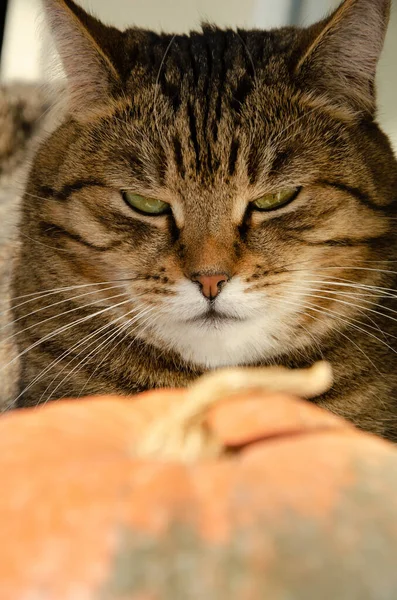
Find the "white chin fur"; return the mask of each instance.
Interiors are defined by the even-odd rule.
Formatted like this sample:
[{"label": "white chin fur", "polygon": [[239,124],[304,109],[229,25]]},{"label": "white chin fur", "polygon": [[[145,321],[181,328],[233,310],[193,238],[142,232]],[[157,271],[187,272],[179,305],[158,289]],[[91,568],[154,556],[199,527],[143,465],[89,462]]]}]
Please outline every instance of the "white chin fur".
[{"label": "white chin fur", "polygon": [[288,301],[294,303],[288,304],[267,299],[264,293],[249,291],[239,278],[234,278],[224,289],[216,301],[215,309],[231,317],[237,317],[244,320],[228,321],[215,323],[190,321],[208,309],[207,302],[200,293],[196,285],[188,281],[180,282],[175,290],[177,294],[167,299],[160,312],[165,315],[156,319],[151,329],[151,337],[161,346],[177,352],[184,360],[197,366],[213,369],[221,367],[253,364],[263,360],[269,360],[292,347],[293,318],[299,311],[299,306],[302,294],[289,295]]}]

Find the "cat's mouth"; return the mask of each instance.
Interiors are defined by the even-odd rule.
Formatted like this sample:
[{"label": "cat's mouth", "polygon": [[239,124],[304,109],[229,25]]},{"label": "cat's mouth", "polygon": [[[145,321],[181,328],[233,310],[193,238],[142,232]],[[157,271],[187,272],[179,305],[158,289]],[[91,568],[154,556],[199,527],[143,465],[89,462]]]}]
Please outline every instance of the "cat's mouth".
[{"label": "cat's mouth", "polygon": [[240,322],[244,320],[240,317],[224,313],[216,309],[212,306],[204,312],[188,320],[191,322],[202,324],[225,324],[234,322]]}]

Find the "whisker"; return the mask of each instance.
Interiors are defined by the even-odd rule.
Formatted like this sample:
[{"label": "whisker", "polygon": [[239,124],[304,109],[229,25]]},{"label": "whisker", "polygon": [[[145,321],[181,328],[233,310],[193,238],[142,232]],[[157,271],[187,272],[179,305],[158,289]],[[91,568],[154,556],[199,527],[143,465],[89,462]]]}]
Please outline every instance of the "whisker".
[{"label": "whisker", "polygon": [[23,356],[38,346],[59,334],[87,321],[106,312],[107,312],[132,301],[129,299],[101,310],[93,313],[77,320],[70,324],[65,325],[48,334],[32,344],[27,348],[20,353],[5,365],[0,368],[0,373],[13,364]]},{"label": "whisker", "polygon": [[[368,306],[363,306],[355,303],[349,302],[325,295],[312,294],[312,292],[319,292],[323,294],[330,294],[339,295],[340,291],[334,291],[325,289],[303,288],[291,286],[282,286],[292,290],[296,289],[310,293],[310,297],[321,299],[331,300],[338,303],[360,309],[365,313],[369,312],[389,319],[397,322],[397,319],[380,311],[369,307],[372,306],[377,306],[377,301],[375,297],[373,301],[360,299],[360,302],[370,305]],[[379,306],[378,308],[397,314],[397,310],[392,309],[388,307]],[[356,299],[358,298],[353,294],[344,294],[347,296]]]},{"label": "whisker", "polygon": [[[358,312],[370,321],[378,331],[384,335],[384,332],[380,328],[378,324],[368,315],[368,311],[376,314],[379,316],[384,316],[391,319],[393,318],[387,316],[389,315],[384,315],[380,312],[369,308],[366,306],[362,306],[358,304],[351,302],[347,302],[344,300],[340,300],[336,298],[331,298],[326,295],[313,294],[309,294],[311,298],[317,298],[320,300],[332,300],[332,302],[336,302],[345,306],[352,308],[358,309]],[[393,319],[393,320],[397,321],[397,319]]]},{"label": "whisker", "polygon": [[121,339],[111,351],[109,351],[96,367],[87,380],[82,388],[79,393],[79,398],[83,396],[84,391],[89,383],[91,381],[102,365],[112,352],[114,350],[128,337],[129,321],[127,323],[123,324],[122,328],[111,334],[102,350],[105,350],[111,343],[115,341],[119,335],[123,334]]},{"label": "whisker", "polygon": [[[86,284],[81,284],[70,286],[54,288],[49,289],[22,295],[20,296],[14,297],[10,300],[20,300],[24,298],[29,298],[31,299],[18,305],[14,305],[10,310],[17,308],[25,304],[25,303],[33,301],[44,296],[59,293],[65,291],[72,291],[76,289],[91,287],[101,285],[107,285],[115,283],[120,283],[128,281],[133,281],[135,278],[125,278],[127,279],[114,280],[102,282]],[[9,311],[4,311],[2,314]]]},{"label": "whisker", "polygon": [[308,336],[310,336],[313,341],[313,344],[317,349],[319,356],[324,360],[323,350],[313,334],[309,331],[310,330],[301,324],[301,326],[304,330]]},{"label": "whisker", "polygon": [[49,199],[48,197],[36,195],[31,193],[27,191],[22,190],[24,196],[26,196],[42,201],[48,201]]},{"label": "whisker", "polygon": [[[394,353],[397,354],[397,351],[385,341],[379,338],[372,333],[360,327],[351,321],[344,318],[338,313],[333,312],[323,309],[319,309],[313,305],[308,305],[305,307],[316,312],[330,316],[332,318],[336,318],[341,320],[342,322],[371,337],[385,346]],[[372,328],[367,325],[366,327]]]},{"label": "whisker", "polygon": [[380,273],[397,275],[397,271],[394,271],[369,267],[351,266],[325,266],[320,268],[326,270],[332,269],[331,270],[337,269],[348,270],[359,270],[363,271],[376,272]]},{"label": "whisker", "polygon": [[[15,319],[14,318],[12,322],[0,327],[0,331],[28,317],[43,311],[68,302],[91,295],[96,294],[100,292],[107,291],[122,287],[122,284],[108,287],[95,290],[94,291],[86,292],[83,294],[73,296],[42,307]],[[0,315],[3,314],[5,313],[0,313]],[[8,312],[7,310],[3,312]]]},{"label": "whisker", "polygon": [[63,252],[67,254],[70,254],[75,255],[76,251],[63,248],[55,246],[52,246],[41,241],[33,238],[20,230],[18,230],[18,235],[23,237],[36,244],[46,248],[54,250],[58,252]]},{"label": "whisker", "polygon": [[[52,391],[51,394],[53,397],[57,391],[66,380],[71,375],[82,368],[90,358],[91,356],[96,354],[108,343],[108,338],[106,337],[104,338],[106,339],[97,346],[87,355],[70,371],[66,375],[57,385]],[[70,361],[65,366],[56,376],[46,389],[42,396],[43,397],[47,390],[52,384],[58,376],[62,374],[68,367],[71,364],[84,352],[92,345],[97,343],[97,339],[90,346],[86,347],[76,356]],[[151,307],[141,312],[131,320],[136,323],[136,320],[155,309]],[[124,317],[126,316],[132,313],[127,313]],[[48,402],[49,398],[45,401]]]},{"label": "whisker", "polygon": [[[354,299],[358,299],[362,302],[370,306],[378,306],[378,308],[391,313],[397,314],[397,310],[391,308],[383,305],[379,305],[379,299],[386,298],[397,299],[397,296],[383,295],[377,296],[376,297],[374,293],[370,294],[352,293],[341,292],[338,290],[322,289],[318,289],[310,288],[309,292],[310,291],[319,292],[324,293],[325,291],[329,294],[346,297]],[[369,310],[367,306],[363,307],[364,310]],[[372,298],[372,300],[366,300],[363,298]],[[382,313],[379,313],[380,315],[387,316]]]},{"label": "whisker", "polygon": [[[372,285],[358,284],[349,280],[332,281],[328,280],[324,280],[319,278],[320,279],[300,280],[301,287],[299,287],[299,291],[307,291],[304,286],[313,285],[320,285],[347,288],[351,290],[350,292],[341,292],[337,290],[334,291],[330,289],[326,290],[330,293],[336,293],[354,297],[363,296],[363,297],[374,298],[374,302],[362,300],[360,301],[375,304],[382,298],[397,299],[397,291],[395,291],[391,288],[384,288]],[[282,280],[271,284],[274,286],[278,285],[284,289],[293,286],[297,285],[293,283],[289,284]],[[253,288],[257,290],[262,288],[256,283]],[[389,307],[383,307],[386,311],[395,312]],[[358,294],[356,290],[360,290],[360,292],[369,292],[366,294]],[[270,284],[264,283],[263,288],[267,287]],[[318,290],[322,292],[325,290],[323,289]]]},{"label": "whisker", "polygon": [[75,344],[68,350],[64,351],[60,357],[55,359],[48,365],[21,391],[17,397],[13,399],[12,403],[6,407],[7,411],[11,406],[15,406],[19,399],[37,383],[50,371],[65,358],[69,355],[76,349],[93,337],[99,334],[102,330],[111,326],[112,322],[102,326],[99,330],[97,330],[93,333],[87,335],[81,340]]},{"label": "whisker", "polygon": [[[77,306],[64,312],[58,313],[39,322],[40,323],[35,323],[15,332],[11,335],[4,338],[1,341],[2,344],[26,332],[39,327],[44,324],[64,316],[83,309],[102,303],[105,300],[99,299],[94,301],[87,304],[81,306]],[[125,292],[123,292],[110,297],[106,300],[112,300],[128,294]]]},{"label": "whisker", "polygon": [[393,288],[387,288],[366,284],[356,283],[352,280],[344,279],[330,278],[333,280],[306,280],[306,283],[315,284],[332,285],[336,287],[345,287],[359,289],[378,293],[382,292],[382,295],[393,298],[396,297],[397,290],[393,290]]},{"label": "whisker", "polygon": [[[80,391],[78,398],[82,397],[83,393],[90,381],[91,381],[102,365],[109,357],[110,355],[114,353],[121,343],[125,342],[125,340],[136,330],[136,326],[131,332],[131,327],[137,319],[131,319],[125,324],[126,326],[122,332],[119,332],[112,336],[111,340],[104,346],[103,350],[113,343],[121,333],[123,333],[121,338],[106,354],[96,367]],[[141,330],[142,334],[152,323],[151,319],[152,315],[151,313],[156,309],[156,307],[152,307],[147,317],[140,325],[147,323],[149,324]],[[142,316],[140,314],[139,318]]]},{"label": "whisker", "polygon": [[[370,312],[374,312],[380,316],[391,319],[397,321],[397,320],[392,317],[383,314],[376,311],[371,311],[367,307],[363,307],[340,300],[327,297],[329,296],[310,294],[311,298],[316,298],[335,301],[344,305],[351,306],[360,309],[360,313],[363,314],[364,312],[364,316],[374,324],[372,326],[364,323],[354,318],[335,312],[335,314],[342,318],[347,318],[350,322],[354,323],[358,323],[361,325],[365,325],[367,328],[379,331],[383,335],[391,337],[397,339],[397,337],[390,333],[387,333],[381,330],[379,326],[370,316],[365,313]],[[326,311],[323,307],[321,307],[321,310]],[[323,313],[326,314],[326,312]]]},{"label": "whisker", "polygon": [[153,111],[156,128],[162,141],[163,136],[162,136],[158,121],[158,116],[157,107],[158,97],[160,86],[159,84],[162,70],[168,55],[175,40],[177,36],[174,34],[171,38],[162,58],[159,69],[156,79],[153,104]]},{"label": "whisker", "polygon": [[[322,292],[326,291],[331,294],[336,294],[339,296],[356,299],[360,299],[360,301],[371,305],[375,304],[378,300],[378,296],[374,292],[370,293],[362,293],[361,291],[355,292],[344,292],[337,289],[335,290],[324,288],[310,288],[312,287],[304,288],[303,286],[309,282],[301,281],[302,288],[298,288],[304,291],[317,292]],[[372,298],[372,300],[366,300],[366,298]],[[320,281],[316,282],[317,283],[323,283]],[[282,287],[290,287],[289,285]]]},{"label": "whisker", "polygon": [[[346,339],[354,345],[365,357],[369,362],[376,370],[380,375],[384,376],[384,374],[380,372],[378,368],[372,360],[368,356],[362,348],[353,340],[342,331],[338,330],[336,335],[340,335]],[[322,311],[313,307],[313,306],[298,304],[284,299],[284,298],[279,301],[282,303],[294,306],[295,308],[299,308],[303,307],[309,310],[314,310],[321,314],[327,314]],[[321,323],[324,322],[320,318],[310,314],[306,312],[300,314],[302,314],[315,320]],[[347,325],[345,326],[350,327],[357,328],[357,326],[346,321]],[[379,339],[375,336],[372,336],[380,342],[383,343],[383,341]],[[335,315],[327,315],[330,316],[335,318]],[[364,330],[361,330],[365,333],[369,333]]]},{"label": "whisker", "polygon": [[[397,322],[397,319],[394,318],[369,308],[337,299],[322,295],[310,294],[311,298],[315,298],[329,300],[354,308],[359,309],[360,314],[364,314],[365,318],[367,318],[373,325],[373,327],[367,325],[367,327],[371,327],[372,329],[376,329],[383,335],[387,335],[396,339],[397,337],[391,334],[385,334],[385,332],[381,330],[379,326],[367,313],[370,312],[378,315],[384,317],[388,318]],[[360,322],[358,320],[349,317],[349,320],[356,322]]]},{"label": "whisker", "polygon": [[[285,132],[305,118],[311,115],[311,114],[320,109],[316,106],[315,106],[293,121],[280,132],[276,135],[276,137],[271,140],[273,144],[279,140],[284,134]],[[287,138],[286,142],[288,142],[292,139],[292,135],[288,138]]]},{"label": "whisker", "polygon": [[[98,328],[93,332],[91,332],[62,353],[61,356],[56,358],[39,373],[33,380],[13,401],[13,405],[35,384],[51,370],[59,364],[73,352],[93,338],[95,338],[104,331],[121,320],[125,318],[124,314]],[[99,341],[95,339],[92,343]],[[137,309],[133,309],[131,312]],[[102,334],[99,339],[101,339]],[[91,343],[88,347],[92,345]]]},{"label": "whisker", "polygon": [[[378,373],[379,375],[384,376],[381,372],[377,366],[366,353],[353,339],[343,332],[342,331],[338,331],[338,335],[340,335],[346,339],[361,352],[366,359]],[[321,322],[320,318],[305,312],[306,313],[302,313],[307,317],[311,318],[316,321]]]},{"label": "whisker", "polygon": [[238,30],[237,29],[236,33],[240,40],[243,46],[251,64],[252,70],[254,77],[255,84],[257,84],[257,75],[254,61],[251,52],[250,52],[246,43],[242,37]]}]

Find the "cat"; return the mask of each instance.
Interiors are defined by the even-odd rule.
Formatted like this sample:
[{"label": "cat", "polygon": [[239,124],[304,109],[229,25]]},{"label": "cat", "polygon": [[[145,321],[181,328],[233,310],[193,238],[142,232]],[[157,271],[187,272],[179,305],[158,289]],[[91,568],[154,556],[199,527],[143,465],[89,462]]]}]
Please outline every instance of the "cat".
[{"label": "cat", "polygon": [[226,366],[280,365],[303,368],[325,358],[334,367],[334,388],[318,400],[319,404],[378,435],[397,441],[396,272],[397,256],[396,217],[397,166],[390,143],[377,124],[375,78],[390,13],[390,0],[345,0],[328,18],[305,29],[289,27],[268,31],[224,30],[208,24],[188,35],[159,34],[134,27],[123,32],[101,23],[71,0],[44,0],[46,14],[67,76],[67,110],[61,125],[43,141],[34,158],[21,208],[18,252],[13,270],[12,291],[13,319],[21,370],[18,392],[8,406],[25,407],[61,398],[103,393],[129,394],[165,386],[186,386],[206,371]]}]

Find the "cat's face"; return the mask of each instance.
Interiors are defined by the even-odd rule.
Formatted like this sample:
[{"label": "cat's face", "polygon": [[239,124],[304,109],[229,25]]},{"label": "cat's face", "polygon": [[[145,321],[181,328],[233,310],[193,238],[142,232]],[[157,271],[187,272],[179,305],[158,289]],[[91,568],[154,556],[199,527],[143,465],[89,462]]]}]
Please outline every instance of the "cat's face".
[{"label": "cat's face", "polygon": [[[119,293],[130,302],[113,309],[110,316],[130,325],[132,334],[201,368],[275,361],[278,356],[318,344],[339,324],[358,315],[361,308],[347,301],[351,284],[380,285],[382,276],[359,267],[384,255],[391,224],[387,217],[396,182],[385,174],[393,172],[394,160],[386,140],[372,121],[373,87],[370,79],[350,78],[351,90],[342,90],[347,78],[341,66],[324,81],[326,65],[336,56],[334,47],[322,55],[323,38],[317,55],[316,40],[324,34],[318,27],[310,33],[287,29],[272,33],[219,31],[211,28],[190,36],[159,36],[140,31],[128,31],[124,36],[109,29],[101,48],[99,72],[111,82],[101,91],[94,68],[82,68],[80,79],[72,80],[80,66],[70,65],[72,88],[72,115],[38,153],[31,193],[48,199],[36,207],[33,228],[46,244],[61,250],[51,252],[51,268],[56,278],[81,284],[120,281]],[[84,27],[91,26],[91,39],[84,38],[83,58],[89,41],[99,45],[102,27],[84,17]],[[114,67],[122,75],[117,86],[106,71]],[[124,47],[119,64],[111,40]],[[112,304],[115,290],[102,293]],[[345,298],[333,293],[346,285]],[[371,11],[371,4],[363,0],[355,2]],[[365,56],[367,64],[374,53],[370,48]],[[386,11],[387,2],[374,2]]]}]

